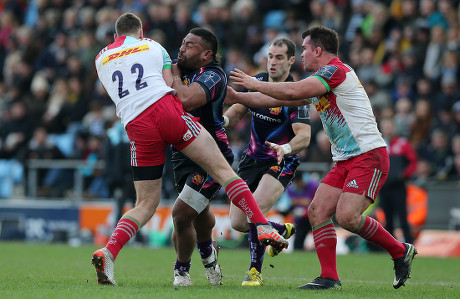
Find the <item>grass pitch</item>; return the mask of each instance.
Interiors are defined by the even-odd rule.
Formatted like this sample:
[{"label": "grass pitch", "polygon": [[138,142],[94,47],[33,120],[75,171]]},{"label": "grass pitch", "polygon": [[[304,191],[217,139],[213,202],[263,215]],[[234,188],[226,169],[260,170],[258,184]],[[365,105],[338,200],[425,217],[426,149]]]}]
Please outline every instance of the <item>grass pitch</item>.
[{"label": "grass pitch", "polygon": [[314,252],[296,252],[272,258],[266,255],[262,272],[265,286],[257,288],[240,287],[245,276],[249,265],[249,250],[221,248],[219,259],[224,275],[224,286],[210,286],[206,279],[204,269],[196,251],[192,259],[191,277],[194,284],[192,287],[176,288],[172,287],[173,273],[173,266],[176,256],[173,248],[151,249],[126,246],[118,256],[115,267],[115,277],[119,286],[101,286],[97,284],[95,271],[90,261],[92,253],[97,247],[85,246],[74,248],[62,245],[16,243],[0,242],[0,298],[129,298],[258,298],[377,298],[460,298],[460,258],[426,258],[417,256],[412,267],[412,278],[406,282],[406,286],[396,290],[392,288],[393,274],[393,264],[388,254],[367,254],[338,256],[338,265],[343,291],[313,291],[297,290],[296,286],[303,285],[318,276],[320,271],[319,263]]}]

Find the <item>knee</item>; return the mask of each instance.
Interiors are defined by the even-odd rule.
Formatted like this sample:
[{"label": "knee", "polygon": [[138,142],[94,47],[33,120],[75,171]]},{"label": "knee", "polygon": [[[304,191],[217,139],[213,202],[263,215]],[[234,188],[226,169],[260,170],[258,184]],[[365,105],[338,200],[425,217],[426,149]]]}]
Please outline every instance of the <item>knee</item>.
[{"label": "knee", "polygon": [[194,219],[193,215],[190,215],[186,210],[182,209],[177,209],[173,208],[172,212],[172,216],[174,225],[174,229],[181,230],[187,227],[191,226]]},{"label": "knee", "polygon": [[135,207],[143,216],[143,217],[147,219],[146,221],[151,218],[154,214],[158,206],[158,202],[157,204],[154,200],[144,199],[138,198]]},{"label": "knee", "polygon": [[324,209],[322,209],[314,202],[312,202],[308,207],[308,217],[310,220],[310,221],[322,218],[322,214],[326,214],[324,213]]},{"label": "knee", "polygon": [[232,228],[240,232],[247,232],[248,230],[248,226],[247,221],[243,220],[239,217],[234,217],[230,216],[230,220]]},{"label": "knee", "polygon": [[337,211],[335,218],[337,222],[342,228],[352,232],[356,232],[355,231],[358,227],[361,219],[360,215],[354,215],[353,213],[341,212]]},{"label": "knee", "polygon": [[214,214],[208,209],[206,209],[195,217],[194,216],[194,220],[193,224],[196,230],[201,230],[199,229],[208,230],[212,230],[214,227],[216,222]]}]

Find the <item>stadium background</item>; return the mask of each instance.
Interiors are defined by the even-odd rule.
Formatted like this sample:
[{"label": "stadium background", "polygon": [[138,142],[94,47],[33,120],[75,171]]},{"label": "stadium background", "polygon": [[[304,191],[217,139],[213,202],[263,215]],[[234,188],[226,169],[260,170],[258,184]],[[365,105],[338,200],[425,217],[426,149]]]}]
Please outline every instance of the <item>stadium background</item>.
[{"label": "stadium background", "polygon": [[[0,2],[0,240],[21,239],[35,241],[81,243],[101,240],[109,234],[117,212],[115,208],[117,199],[129,197],[129,169],[122,161],[127,141],[114,114],[114,106],[100,86],[94,68],[94,58],[101,49],[113,41],[113,25],[120,13],[129,11],[138,14],[143,19],[145,35],[161,43],[174,59],[182,39],[190,29],[199,26],[212,30],[218,36],[222,66],[228,72],[236,67],[252,74],[265,70],[268,42],[279,36],[288,36],[298,45],[297,55],[301,53],[301,32],[311,24],[322,24],[338,31],[341,39],[340,57],[355,69],[370,97],[377,120],[389,116],[395,119],[400,134],[408,138],[418,152],[419,164],[411,182],[427,192],[427,212],[422,235],[417,242],[428,247],[426,253],[460,255],[460,186],[460,99],[458,62],[460,51],[460,8],[458,0],[391,0],[373,1],[317,0],[313,1],[237,0],[186,1],[98,0],[6,0]],[[330,157],[317,114],[312,110],[312,142],[308,149],[301,153],[302,168],[320,179],[329,165]],[[169,206],[177,194],[174,190],[170,165],[166,164],[162,208],[144,230],[150,245],[164,244],[170,229]],[[229,231],[226,199],[221,195],[215,208],[221,227],[216,227],[216,238],[233,240],[241,237]],[[247,119],[228,133],[232,147],[237,157],[247,144],[249,128]],[[292,71],[297,80],[309,76],[302,69],[301,60],[298,56]],[[274,212],[271,217],[282,217]]]}]

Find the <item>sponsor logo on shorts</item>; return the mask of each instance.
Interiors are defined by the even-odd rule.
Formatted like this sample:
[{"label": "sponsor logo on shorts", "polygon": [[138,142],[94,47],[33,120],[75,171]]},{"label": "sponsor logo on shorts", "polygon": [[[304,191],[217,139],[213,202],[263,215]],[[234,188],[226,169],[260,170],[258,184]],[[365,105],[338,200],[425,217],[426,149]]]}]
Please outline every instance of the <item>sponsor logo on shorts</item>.
[{"label": "sponsor logo on shorts", "polygon": [[349,182],[346,186],[346,187],[355,188],[359,188],[355,180],[353,180]]},{"label": "sponsor logo on shorts", "polygon": [[197,185],[201,184],[201,183],[203,180],[203,176],[200,174],[195,174],[192,179],[192,183],[196,184]]},{"label": "sponsor logo on shorts", "polygon": [[190,140],[193,136],[192,132],[189,130],[183,135],[183,140],[186,141]]}]

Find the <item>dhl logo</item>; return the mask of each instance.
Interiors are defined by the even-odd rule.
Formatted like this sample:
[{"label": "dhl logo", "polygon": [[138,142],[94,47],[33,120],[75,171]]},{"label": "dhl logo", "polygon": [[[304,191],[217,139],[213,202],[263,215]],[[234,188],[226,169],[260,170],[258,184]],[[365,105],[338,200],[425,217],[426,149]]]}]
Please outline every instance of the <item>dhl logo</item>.
[{"label": "dhl logo", "polygon": [[142,46],[136,47],[123,50],[112,54],[108,56],[103,59],[103,65],[104,65],[113,60],[123,57],[140,52],[149,50],[149,49],[148,45],[144,45]]},{"label": "dhl logo", "polygon": [[280,115],[279,114],[281,110],[281,107],[277,107],[275,108],[269,108],[269,112],[272,114],[276,115]]},{"label": "dhl logo", "polygon": [[330,105],[329,101],[325,98],[327,97],[322,96],[316,104],[315,102],[315,107],[318,113],[321,113],[325,111]]}]

